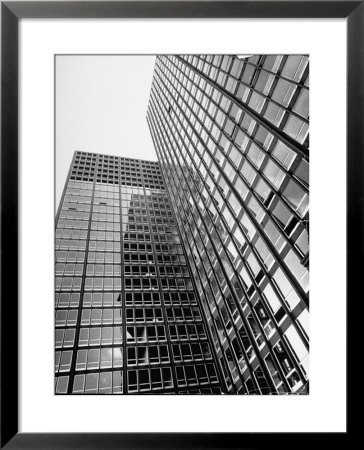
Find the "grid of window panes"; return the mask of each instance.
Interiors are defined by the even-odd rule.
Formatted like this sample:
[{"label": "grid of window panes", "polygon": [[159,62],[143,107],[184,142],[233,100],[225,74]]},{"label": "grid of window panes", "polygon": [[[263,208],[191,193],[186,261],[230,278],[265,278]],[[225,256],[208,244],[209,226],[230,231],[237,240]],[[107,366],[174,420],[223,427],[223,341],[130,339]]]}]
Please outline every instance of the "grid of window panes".
[{"label": "grid of window panes", "polygon": [[56,230],[56,333],[56,370],[55,393],[67,394],[199,393],[203,394],[220,393],[219,381],[209,341],[189,273],[175,221],[163,183],[158,163],[110,156],[76,152],[58,214]]},{"label": "grid of window panes", "polygon": [[[308,104],[308,62],[306,56],[256,56],[245,58],[233,56],[168,56],[157,57],[147,117],[167,187],[170,195],[209,329],[228,392],[246,394],[308,393]],[[299,131],[294,132],[293,124],[300,122]],[[273,121],[272,108],[277,112]]]}]

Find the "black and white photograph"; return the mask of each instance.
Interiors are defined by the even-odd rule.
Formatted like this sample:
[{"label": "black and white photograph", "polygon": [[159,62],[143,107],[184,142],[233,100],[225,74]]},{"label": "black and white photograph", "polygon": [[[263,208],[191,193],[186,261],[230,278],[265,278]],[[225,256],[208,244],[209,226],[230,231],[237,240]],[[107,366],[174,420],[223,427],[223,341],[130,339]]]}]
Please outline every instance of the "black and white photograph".
[{"label": "black and white photograph", "polygon": [[55,87],[55,366],[54,391],[56,395],[105,394],[270,395],[309,395],[309,56],[304,54],[165,54],[152,55],[58,54],[54,56]]}]

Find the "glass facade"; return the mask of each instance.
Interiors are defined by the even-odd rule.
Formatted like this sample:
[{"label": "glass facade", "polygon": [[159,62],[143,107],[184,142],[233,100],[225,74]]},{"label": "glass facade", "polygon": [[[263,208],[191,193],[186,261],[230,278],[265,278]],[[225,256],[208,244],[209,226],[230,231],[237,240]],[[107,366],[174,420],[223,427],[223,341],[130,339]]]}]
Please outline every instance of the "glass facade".
[{"label": "glass facade", "polygon": [[221,393],[222,380],[200,306],[168,195],[165,189],[158,162],[143,161],[81,152],[75,152],[56,218],[55,263],[55,393],[60,394],[136,394],[140,393],[203,394]]},{"label": "glass facade", "polygon": [[206,326],[222,378],[222,391],[232,394],[308,394],[308,319],[309,297],[308,275],[309,255],[308,236],[309,92],[309,63],[306,55],[256,55],[252,56],[204,55],[162,55],[157,56],[147,115],[147,119],[157,153],[165,183],[175,214]]}]

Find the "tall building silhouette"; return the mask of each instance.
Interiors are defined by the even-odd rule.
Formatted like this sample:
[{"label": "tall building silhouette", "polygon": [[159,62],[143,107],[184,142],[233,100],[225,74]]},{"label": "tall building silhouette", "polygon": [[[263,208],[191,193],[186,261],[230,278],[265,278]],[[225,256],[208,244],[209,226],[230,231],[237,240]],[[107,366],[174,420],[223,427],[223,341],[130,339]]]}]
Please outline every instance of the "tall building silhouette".
[{"label": "tall building silhouette", "polygon": [[158,163],[89,153],[75,152],[56,219],[56,294],[55,337],[56,347],[55,370],[55,393],[62,394],[133,394],[141,393],[200,394],[221,393],[220,382],[214,355],[191,277],[170,203],[161,176]]},{"label": "tall building silhouette", "polygon": [[147,118],[165,182],[177,220],[206,324],[213,342],[213,347],[223,378],[222,388],[226,393],[263,394],[308,393],[308,251],[308,168],[309,152],[308,133],[309,123],[308,96],[309,72],[308,57],[303,55],[236,56],[220,55],[165,55],[157,56]]}]

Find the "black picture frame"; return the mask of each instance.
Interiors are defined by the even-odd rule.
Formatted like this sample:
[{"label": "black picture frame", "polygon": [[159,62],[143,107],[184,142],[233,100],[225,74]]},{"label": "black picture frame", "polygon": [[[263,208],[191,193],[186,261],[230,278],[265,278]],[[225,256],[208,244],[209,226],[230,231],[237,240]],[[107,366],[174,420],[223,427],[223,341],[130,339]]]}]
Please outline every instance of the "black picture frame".
[{"label": "black picture frame", "polygon": [[[18,311],[18,161],[18,22],[22,18],[238,18],[347,18],[347,256],[347,300],[358,301],[357,294],[363,288],[359,284],[363,271],[363,212],[364,192],[362,178],[363,169],[364,125],[364,1],[236,1],[100,1],[1,1],[1,156],[0,163],[1,183],[0,187],[1,231],[0,275],[1,279],[0,336],[1,435],[0,446],[7,449],[21,449],[41,448],[64,449],[128,448],[136,449],[153,448],[196,449],[285,447],[307,445],[314,439],[315,446],[327,445],[329,436],[340,445],[347,445],[351,430],[347,414],[347,433],[301,433],[78,433],[18,433],[18,326],[17,321]],[[348,355],[352,351],[348,344]]]}]

